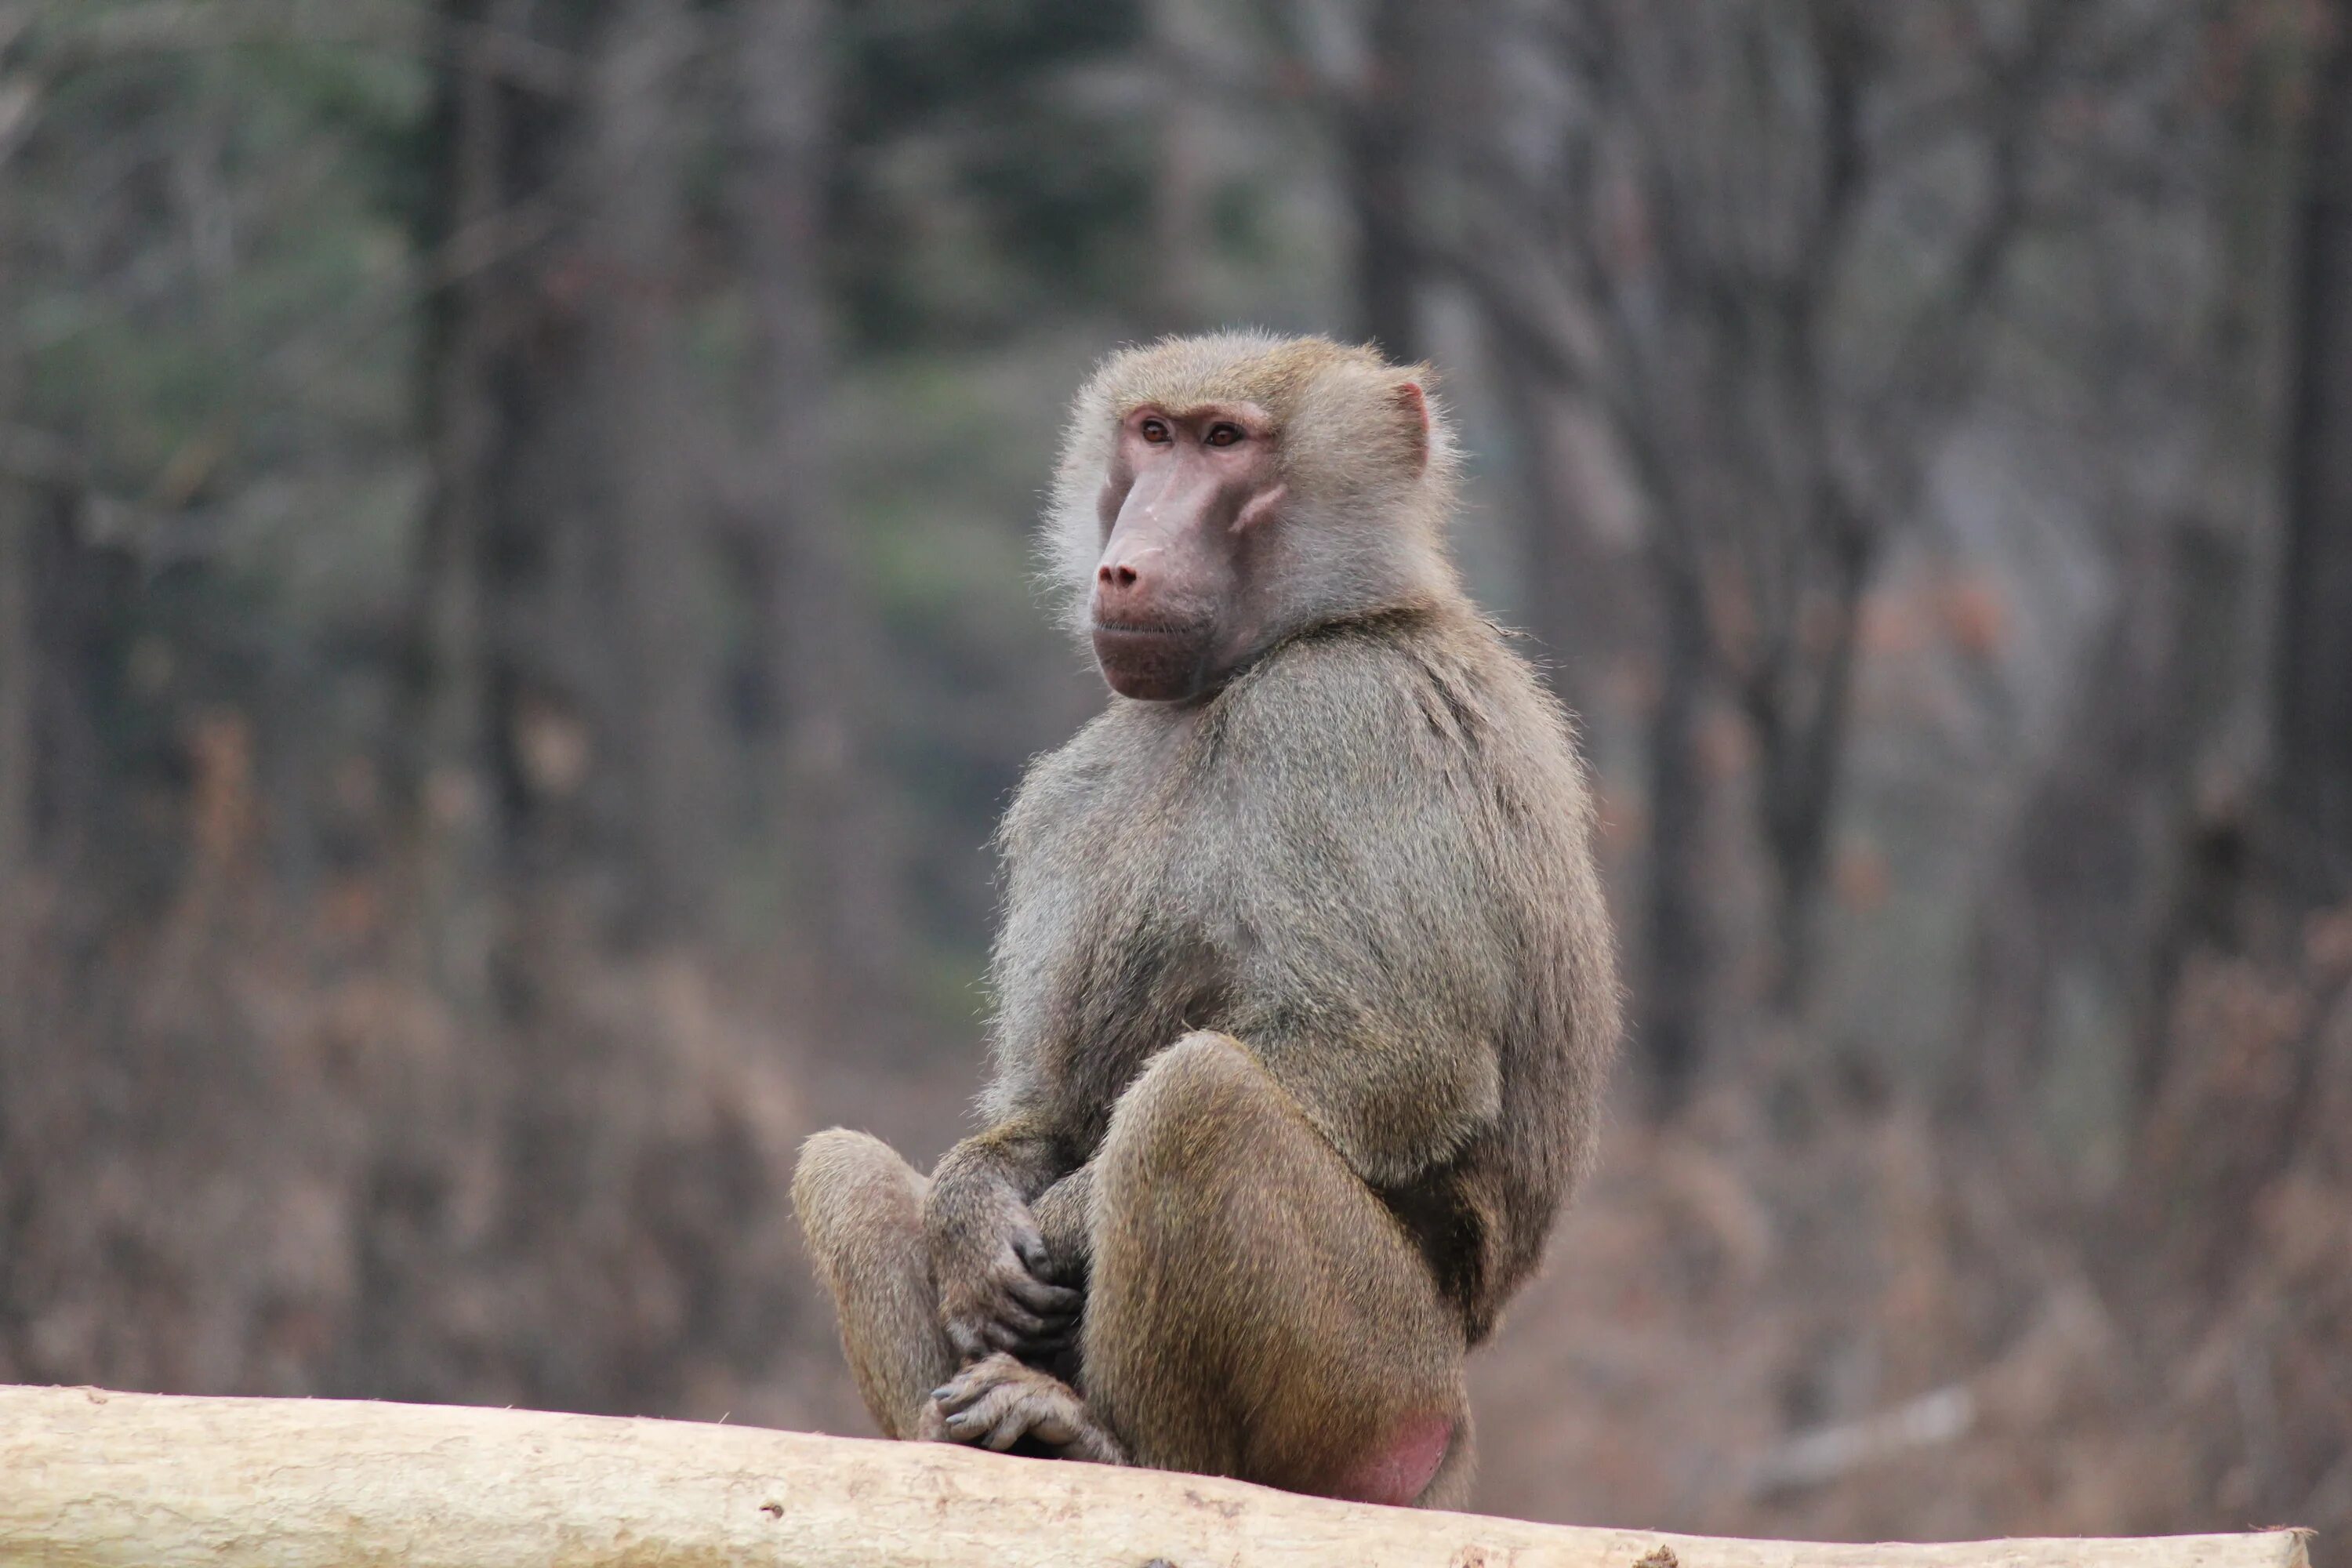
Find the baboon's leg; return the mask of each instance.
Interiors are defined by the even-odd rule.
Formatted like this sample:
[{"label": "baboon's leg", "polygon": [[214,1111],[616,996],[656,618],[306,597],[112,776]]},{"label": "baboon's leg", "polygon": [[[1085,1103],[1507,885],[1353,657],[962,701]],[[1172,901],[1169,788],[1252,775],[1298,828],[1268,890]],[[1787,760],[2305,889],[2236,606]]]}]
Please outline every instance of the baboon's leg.
[{"label": "baboon's leg", "polygon": [[1094,1171],[1088,1165],[1059,1179],[1032,1204],[1032,1213],[1056,1266],[1055,1283],[1084,1289],[1090,1259]]},{"label": "baboon's leg", "polygon": [[847,1360],[865,1403],[885,1435],[898,1439],[930,1435],[937,1420],[929,1394],[956,1372],[958,1362],[941,1329],[921,1222],[921,1203],[928,1181],[878,1139],[837,1128],[814,1135],[803,1147],[793,1182],[793,1201],[816,1272],[834,1297]]},{"label": "baboon's leg", "polygon": [[1226,1037],[1197,1033],[1160,1055],[1120,1100],[1097,1163],[1091,1279],[1082,1330],[1086,1402],[1145,1466],[1233,1475],[1293,1490],[1398,1504],[1429,1501],[1434,1486],[1458,1502],[1469,1480],[1462,1329],[1401,1225],[1245,1049]]}]

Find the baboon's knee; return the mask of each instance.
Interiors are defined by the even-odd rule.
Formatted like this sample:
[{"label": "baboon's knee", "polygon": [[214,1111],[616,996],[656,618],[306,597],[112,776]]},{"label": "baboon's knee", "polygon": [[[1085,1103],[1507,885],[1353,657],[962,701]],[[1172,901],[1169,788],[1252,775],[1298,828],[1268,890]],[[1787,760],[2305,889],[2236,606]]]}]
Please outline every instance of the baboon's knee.
[{"label": "baboon's knee", "polygon": [[847,1359],[862,1396],[884,1434],[898,1438],[918,1436],[929,1404],[926,1393],[953,1373],[956,1362],[940,1330],[921,1232],[921,1208],[928,1183],[887,1145],[868,1135],[837,1129],[817,1133],[804,1143],[795,1168],[792,1194],[816,1274],[834,1297]]},{"label": "baboon's knee", "polygon": [[1282,1121],[1297,1118],[1297,1112],[1253,1056],[1231,1037],[1207,1032],[1192,1033],[1154,1058],[1116,1104],[1103,1148],[1104,1180],[1120,1186],[1135,1181],[1157,1187],[1171,1182],[1191,1184],[1240,1173],[1234,1160]]},{"label": "baboon's knee", "polygon": [[912,1221],[920,1210],[922,1179],[889,1146],[871,1135],[838,1128],[814,1133],[802,1145],[792,1184],[793,1204],[812,1252],[821,1260],[837,1257],[874,1225],[896,1218]]}]

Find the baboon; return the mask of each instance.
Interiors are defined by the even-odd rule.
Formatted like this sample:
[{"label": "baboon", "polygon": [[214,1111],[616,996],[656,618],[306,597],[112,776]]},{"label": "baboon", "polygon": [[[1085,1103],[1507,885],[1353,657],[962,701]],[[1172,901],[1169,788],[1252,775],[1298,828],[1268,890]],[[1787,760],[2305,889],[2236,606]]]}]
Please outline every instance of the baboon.
[{"label": "baboon", "polygon": [[1072,630],[1088,641],[1114,699],[1067,746],[1034,763],[1001,829],[1005,904],[992,959],[993,1065],[982,1131],[951,1148],[927,1180],[876,1139],[835,1129],[809,1141],[793,1196],[863,1397],[886,1434],[1240,1478],[1307,1493],[1396,1504],[1459,1504],[1472,1463],[1462,1363],[1535,1265],[1556,1211],[1587,1162],[1601,1076],[1620,1026],[1612,937],[1590,849],[1593,808],[1566,716],[1464,592],[1444,552],[1458,458],[1424,371],[1327,341],[1229,332],[1127,350],[1107,360],[1076,398],[1045,529]]}]

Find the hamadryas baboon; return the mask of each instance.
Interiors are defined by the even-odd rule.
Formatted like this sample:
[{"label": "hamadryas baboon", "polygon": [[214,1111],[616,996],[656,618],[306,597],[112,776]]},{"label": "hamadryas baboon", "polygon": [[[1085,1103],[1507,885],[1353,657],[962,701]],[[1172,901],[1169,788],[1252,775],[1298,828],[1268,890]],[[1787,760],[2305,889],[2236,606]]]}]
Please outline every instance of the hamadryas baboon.
[{"label": "hamadryas baboon", "polygon": [[1030,770],[1000,836],[1008,890],[992,970],[997,1005],[984,1130],[951,1149],[927,1179],[872,1138],[833,1131],[810,1141],[793,1194],[864,1398],[887,1433],[1239,1477],[1306,1492],[1404,1504],[1460,1501],[1471,1464],[1462,1363],[1535,1265],[1557,1209],[1587,1161],[1602,1072],[1619,1029],[1611,933],[1591,853],[1592,805],[1566,717],[1464,593],[1444,551],[1457,459],[1423,373],[1332,342],[1238,333],[1169,341],[1110,357],[1076,399],[1047,528],[1076,632],[1088,639],[1114,696],[1108,711]]}]

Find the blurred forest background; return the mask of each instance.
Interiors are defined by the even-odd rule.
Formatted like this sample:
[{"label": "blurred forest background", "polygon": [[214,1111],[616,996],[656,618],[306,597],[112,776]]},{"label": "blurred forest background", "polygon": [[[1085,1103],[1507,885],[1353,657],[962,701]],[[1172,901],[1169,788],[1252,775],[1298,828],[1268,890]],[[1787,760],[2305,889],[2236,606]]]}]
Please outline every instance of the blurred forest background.
[{"label": "blurred forest background", "polygon": [[782,1200],[796,1139],[846,1121],[929,1159],[961,1131],[978,1077],[992,822],[1023,767],[1098,705],[1098,680],[1039,612],[1027,540],[1067,393],[1114,342],[1220,322],[1328,331],[1435,362],[1476,461],[1459,550],[1476,589],[1581,713],[1606,799],[1606,853],[1636,1018],[1597,1178],[1478,1370],[1486,1508],[1539,1519],[1857,1538],[2352,1525],[2352,13],[2332,0],[20,0],[0,5],[0,1381],[517,1404],[866,1431]]}]

